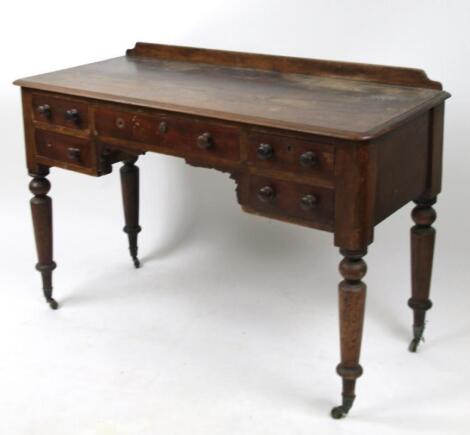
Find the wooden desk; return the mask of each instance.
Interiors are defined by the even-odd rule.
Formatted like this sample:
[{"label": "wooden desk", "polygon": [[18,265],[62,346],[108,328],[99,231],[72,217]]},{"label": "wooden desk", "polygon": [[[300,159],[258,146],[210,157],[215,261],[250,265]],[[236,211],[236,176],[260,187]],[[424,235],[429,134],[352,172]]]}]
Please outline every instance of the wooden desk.
[{"label": "wooden desk", "polygon": [[52,209],[47,176],[52,166],[97,176],[111,173],[113,163],[122,161],[121,175],[125,222],[131,257],[138,268],[137,250],[139,187],[139,171],[135,163],[138,156],[149,151],[182,157],[190,164],[228,172],[237,184],[237,198],[244,211],[331,232],[343,258],[338,267],[343,278],[339,285],[341,361],[336,370],[343,380],[342,404],[332,410],[332,417],[340,418],[347,414],[355,399],[355,381],[363,373],[359,361],[366,289],[362,279],[366,272],[365,255],[376,225],[410,201],[417,203],[411,214],[415,224],[411,229],[412,295],[408,303],[414,312],[413,335],[410,350],[415,351],[423,336],[425,313],[431,306],[429,294],[435,231],[431,226],[436,217],[433,207],[441,187],[444,102],[450,95],[442,90],[441,84],[430,80],[422,70],[251,54],[137,43],[126,56],[15,81],[22,89],[27,165],[31,177],[31,205],[38,257],[37,269],[41,272],[45,298],[53,309],[59,306],[52,296],[52,272],[55,267],[52,250]]}]

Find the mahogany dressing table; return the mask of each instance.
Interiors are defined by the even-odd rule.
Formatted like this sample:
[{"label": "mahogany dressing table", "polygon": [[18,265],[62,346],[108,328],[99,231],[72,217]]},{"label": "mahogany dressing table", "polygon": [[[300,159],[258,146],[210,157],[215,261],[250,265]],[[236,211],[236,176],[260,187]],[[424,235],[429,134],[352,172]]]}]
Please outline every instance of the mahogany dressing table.
[{"label": "mahogany dressing table", "polygon": [[356,380],[363,373],[359,362],[366,290],[363,278],[366,273],[365,257],[376,225],[410,201],[415,202],[411,232],[412,293],[408,303],[414,313],[413,336],[409,349],[415,351],[423,336],[426,312],[431,306],[429,295],[435,232],[432,226],[436,216],[433,206],[441,187],[444,102],[450,95],[442,90],[441,83],[429,80],[423,70],[138,43],[125,56],[15,81],[21,87],[28,172],[31,176],[31,206],[38,259],[37,270],[41,273],[44,295],[52,309],[59,307],[52,295],[52,272],[55,267],[52,244],[52,202],[48,194],[51,185],[46,177],[51,166],[95,176],[111,173],[113,163],[124,162],[120,170],[126,231],[133,263],[138,267],[137,236],[139,232],[139,170],[135,163],[139,155],[149,151],[183,157],[189,164],[228,172],[236,182],[238,202],[246,212],[331,232],[342,256],[339,269],[343,278],[339,285],[340,346],[341,359],[336,372],[343,378],[342,403],[330,412],[335,419],[345,416],[353,405]]}]

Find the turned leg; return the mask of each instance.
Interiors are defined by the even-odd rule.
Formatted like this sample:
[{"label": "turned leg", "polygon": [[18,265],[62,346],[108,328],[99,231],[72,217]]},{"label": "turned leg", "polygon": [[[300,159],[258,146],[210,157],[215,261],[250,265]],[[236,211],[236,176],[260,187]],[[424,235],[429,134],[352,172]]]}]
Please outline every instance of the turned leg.
[{"label": "turned leg", "polygon": [[137,236],[141,229],[139,225],[139,169],[135,164],[137,158],[132,159],[126,160],[120,170],[123,202],[125,221],[125,225],[123,230],[127,233],[129,242],[129,250],[135,266],[137,269],[140,265],[137,255],[138,251],[137,240]]},{"label": "turned leg", "polygon": [[436,213],[432,206],[436,201],[433,199],[415,201],[417,205],[412,212],[412,218],[415,224],[411,229],[411,261],[412,283],[412,296],[407,303],[413,310],[414,319],[413,326],[413,339],[409,346],[409,351],[416,352],[419,343],[423,340],[423,336],[425,325],[425,315],[427,310],[431,308],[432,304],[429,298],[432,267],[435,236],[435,229],[431,226],[436,218]]},{"label": "turned leg", "polygon": [[362,258],[367,251],[355,251],[339,250],[344,257],[340,264],[339,269],[344,279],[339,285],[340,346],[341,350],[341,361],[337,368],[337,372],[342,378],[342,404],[332,409],[331,414],[333,418],[338,419],[344,417],[352,407],[355,397],[355,389],[356,379],[362,375],[363,370],[359,363],[364,314],[366,291],[366,286],[362,279],[367,270],[367,265]]},{"label": "turned leg", "polygon": [[43,290],[46,300],[52,309],[58,309],[58,304],[52,297],[52,272],[55,268],[56,264],[53,260],[53,243],[52,220],[52,200],[47,194],[51,188],[50,183],[45,177],[48,172],[38,174],[32,174],[33,178],[29,185],[30,190],[35,196],[30,200],[38,260],[36,268],[42,275]]}]

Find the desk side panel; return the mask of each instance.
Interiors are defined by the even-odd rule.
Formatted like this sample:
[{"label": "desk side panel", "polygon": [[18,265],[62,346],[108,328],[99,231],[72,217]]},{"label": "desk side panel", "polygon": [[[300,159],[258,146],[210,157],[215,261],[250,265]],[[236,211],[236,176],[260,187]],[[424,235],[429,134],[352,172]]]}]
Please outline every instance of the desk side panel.
[{"label": "desk side panel", "polygon": [[422,196],[425,198],[434,198],[441,191],[442,181],[443,148],[444,111],[444,103],[432,109],[430,113],[430,149],[428,162],[428,166],[427,189]]},{"label": "desk side panel", "polygon": [[32,118],[32,93],[28,90],[24,88],[21,88],[22,107],[23,115],[23,122],[26,159],[27,168],[29,173],[38,173],[39,166],[35,159],[34,142],[34,130]]},{"label": "desk side panel", "polygon": [[376,151],[374,143],[365,142],[341,143],[336,144],[335,167],[335,221],[334,225],[335,245],[343,249],[354,251],[364,251],[373,240],[375,194],[376,184]]},{"label": "desk side panel", "polygon": [[428,177],[428,170],[431,153],[430,140],[430,111],[414,118],[401,127],[373,141],[377,151],[377,180],[375,210],[375,224],[379,223],[407,203],[420,197],[426,189],[429,182]]}]

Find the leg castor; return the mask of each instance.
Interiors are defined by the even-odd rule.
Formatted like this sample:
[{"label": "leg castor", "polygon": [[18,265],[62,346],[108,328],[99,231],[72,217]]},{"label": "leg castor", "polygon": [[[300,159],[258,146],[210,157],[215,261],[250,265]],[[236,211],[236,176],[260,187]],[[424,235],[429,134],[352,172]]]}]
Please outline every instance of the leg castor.
[{"label": "leg castor", "polygon": [[138,252],[137,238],[141,228],[138,223],[139,219],[139,169],[135,164],[137,157],[129,160],[126,160],[120,170],[122,193],[125,221],[124,231],[128,236],[130,254],[135,267],[136,268],[140,268],[140,262],[137,256]]},{"label": "leg castor", "polygon": [[49,298],[47,301],[51,309],[55,310],[59,308],[59,303],[58,305],[57,301],[52,298]]},{"label": "leg castor", "polygon": [[411,341],[409,345],[408,350],[411,352],[416,352],[420,342],[424,342],[424,336],[423,338],[424,330],[424,325],[420,326],[413,326],[413,334],[414,338]]},{"label": "leg castor", "polygon": [[365,304],[366,286],[362,280],[367,270],[366,262],[361,258],[366,254],[366,250],[362,251],[356,251],[340,250],[344,258],[341,262],[339,268],[344,280],[339,285],[340,342],[341,352],[341,361],[336,370],[342,379],[342,404],[332,409],[331,416],[336,419],[344,418],[351,408],[355,398],[355,391],[356,379],[362,375],[362,368],[359,362],[362,335]]},{"label": "leg castor", "polygon": [[355,397],[356,396],[347,396],[343,395],[342,401],[342,405],[334,407],[331,411],[331,417],[335,419],[340,419],[346,416],[353,404]]},{"label": "leg castor", "polygon": [[50,183],[45,177],[49,171],[44,168],[40,173],[32,174],[33,178],[29,185],[30,190],[34,195],[30,202],[37,251],[38,261],[36,268],[41,274],[42,280],[44,297],[52,309],[57,309],[59,305],[52,297],[52,271],[56,268],[56,264],[53,260],[53,241],[52,218],[52,200],[47,194],[50,189]]},{"label": "leg castor", "polygon": [[412,284],[412,296],[407,303],[413,311],[413,338],[409,346],[410,352],[416,352],[420,342],[424,341],[423,337],[425,326],[425,321],[426,311],[432,307],[432,303],[429,298],[435,237],[435,229],[431,226],[436,218],[436,213],[432,206],[435,202],[435,199],[421,200],[416,201],[416,206],[411,213],[415,224],[411,229],[411,262]]}]

